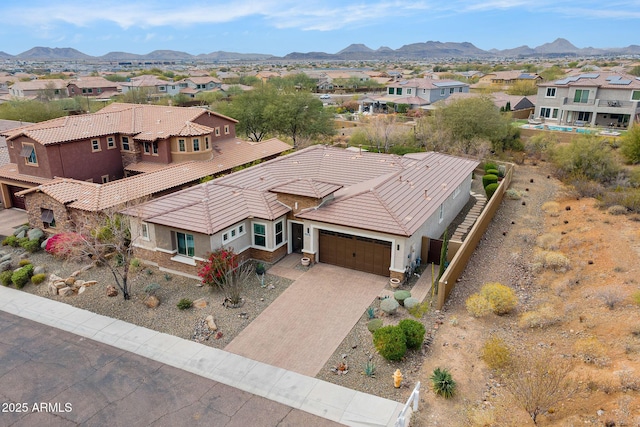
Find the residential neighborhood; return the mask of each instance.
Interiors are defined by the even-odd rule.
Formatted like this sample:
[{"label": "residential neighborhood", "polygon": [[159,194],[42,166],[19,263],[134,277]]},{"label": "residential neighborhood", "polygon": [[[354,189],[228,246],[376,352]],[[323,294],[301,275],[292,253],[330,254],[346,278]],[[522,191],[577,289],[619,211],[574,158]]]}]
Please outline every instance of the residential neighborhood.
[{"label": "residential neighborhood", "polygon": [[[0,318],[7,342],[1,347],[6,402],[65,401],[72,410],[49,411],[42,420],[72,425],[255,425],[366,426],[502,426],[635,425],[640,423],[639,292],[636,281],[640,242],[640,55],[632,53],[552,50],[567,45],[560,39],[538,50],[484,51],[464,43],[426,42],[440,54],[424,57],[421,43],[396,50],[353,45],[337,54],[295,52],[285,57],[224,52],[197,56],[162,50],[146,57],[117,52],[101,57],[49,60],[0,57]],[[36,425],[33,413],[0,414],[1,425]]]}]

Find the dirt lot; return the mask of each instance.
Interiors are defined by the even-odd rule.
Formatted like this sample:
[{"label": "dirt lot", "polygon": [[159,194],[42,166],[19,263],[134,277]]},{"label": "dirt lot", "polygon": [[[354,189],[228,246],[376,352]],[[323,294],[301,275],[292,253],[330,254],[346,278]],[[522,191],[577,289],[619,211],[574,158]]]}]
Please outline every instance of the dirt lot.
[{"label": "dirt lot", "polygon": [[[496,336],[504,340],[515,354],[523,354],[537,348],[548,348],[556,357],[571,361],[580,392],[536,418],[538,426],[640,426],[640,311],[632,296],[638,289],[638,267],[640,259],[640,222],[631,215],[614,215],[598,208],[595,199],[579,199],[550,176],[543,166],[518,166],[512,187],[522,191],[523,199],[505,200],[445,308],[443,325],[439,328],[422,367],[420,379],[424,385],[419,412],[412,418],[412,426],[521,426],[534,425],[527,413],[516,404],[505,388],[504,379],[490,371],[480,356],[482,346],[489,337]],[[465,307],[464,301],[486,282],[500,282],[514,288],[519,298],[517,309],[508,315],[477,318],[470,316]],[[436,366],[449,368],[458,384],[458,391],[454,399],[446,400],[429,391],[429,377]],[[569,259],[569,268],[555,271],[537,263],[543,249],[562,253]],[[522,313],[539,310],[544,304],[550,325],[532,328],[522,324]]]}]

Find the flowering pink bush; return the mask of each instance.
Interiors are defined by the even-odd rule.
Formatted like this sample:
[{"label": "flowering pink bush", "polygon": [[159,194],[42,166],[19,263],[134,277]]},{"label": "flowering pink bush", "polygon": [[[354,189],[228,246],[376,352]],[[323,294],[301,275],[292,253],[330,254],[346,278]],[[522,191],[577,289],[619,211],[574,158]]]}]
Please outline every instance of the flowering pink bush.
[{"label": "flowering pink bush", "polygon": [[45,250],[52,255],[64,258],[70,255],[74,246],[82,242],[84,239],[80,234],[71,232],[65,232],[63,233],[55,234],[49,238],[45,247]]},{"label": "flowering pink bush", "polygon": [[238,267],[238,255],[231,249],[220,248],[215,251],[208,254],[206,261],[199,262],[197,275],[202,278],[202,283],[211,286],[220,286],[226,279],[226,274],[230,271]]}]

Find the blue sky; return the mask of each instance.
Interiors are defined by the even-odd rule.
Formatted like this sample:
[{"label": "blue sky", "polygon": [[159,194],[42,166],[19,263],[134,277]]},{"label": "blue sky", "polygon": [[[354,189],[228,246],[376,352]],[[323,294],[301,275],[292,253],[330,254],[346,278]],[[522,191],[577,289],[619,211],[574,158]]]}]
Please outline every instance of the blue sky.
[{"label": "blue sky", "polygon": [[378,0],[371,1],[305,0],[188,0],[178,1],[154,0],[106,1],[84,0],[1,0],[0,50],[15,56],[35,46],[74,48],[89,55],[100,56],[112,51],[122,51],[143,54],[160,49],[184,51],[194,55],[219,51],[250,53],[264,53],[282,56],[288,53],[317,51],[335,53],[353,43],[362,43],[373,49],[385,46],[396,49],[406,44],[429,41],[470,42],[484,50],[513,48],[523,45],[535,47],[562,36],[578,47],[622,47],[639,43],[640,0],[584,0],[580,2],[560,0]]}]

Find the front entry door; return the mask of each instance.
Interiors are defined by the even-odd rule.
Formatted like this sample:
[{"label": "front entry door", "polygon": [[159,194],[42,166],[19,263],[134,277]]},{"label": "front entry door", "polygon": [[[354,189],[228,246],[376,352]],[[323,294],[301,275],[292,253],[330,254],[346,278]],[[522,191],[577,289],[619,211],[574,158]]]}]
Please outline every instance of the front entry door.
[{"label": "front entry door", "polygon": [[303,224],[291,222],[291,229],[292,251],[294,253],[301,253],[303,248]]}]

